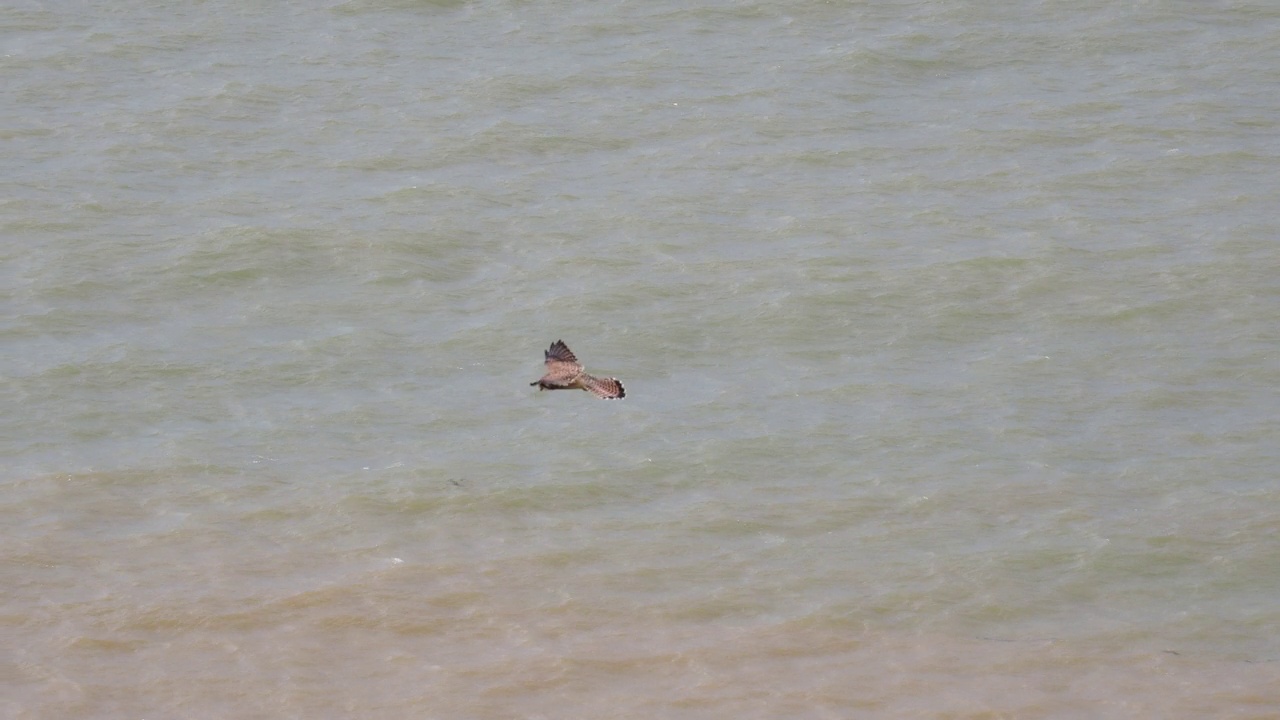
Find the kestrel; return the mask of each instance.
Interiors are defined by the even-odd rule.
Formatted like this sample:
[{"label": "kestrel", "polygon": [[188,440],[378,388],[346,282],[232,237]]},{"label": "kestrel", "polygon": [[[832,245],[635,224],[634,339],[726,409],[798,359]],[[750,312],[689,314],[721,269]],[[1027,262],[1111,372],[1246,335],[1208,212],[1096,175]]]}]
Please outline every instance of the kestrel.
[{"label": "kestrel", "polygon": [[561,340],[556,340],[545,353],[546,372],[542,378],[530,384],[539,386],[539,390],[574,389],[581,389],[592,393],[601,399],[620,399],[625,397],[625,391],[622,384],[615,378],[606,378],[596,377],[586,373],[574,354]]}]

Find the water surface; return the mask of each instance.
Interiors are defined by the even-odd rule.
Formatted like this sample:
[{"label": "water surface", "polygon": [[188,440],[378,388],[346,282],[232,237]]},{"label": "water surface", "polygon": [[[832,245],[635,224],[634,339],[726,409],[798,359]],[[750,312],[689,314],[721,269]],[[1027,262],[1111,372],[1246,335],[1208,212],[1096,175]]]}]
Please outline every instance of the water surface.
[{"label": "water surface", "polygon": [[[1275,213],[1280,70],[1280,11],[1260,2],[1024,2],[991,7],[939,2],[753,4],[425,2],[161,5],[140,0],[109,5],[25,3],[0,9],[0,402],[0,715],[17,718],[408,718],[1270,717],[1280,714],[1279,499],[1280,251]],[[544,347],[562,337],[589,367],[627,384],[623,402],[533,390]]]}]

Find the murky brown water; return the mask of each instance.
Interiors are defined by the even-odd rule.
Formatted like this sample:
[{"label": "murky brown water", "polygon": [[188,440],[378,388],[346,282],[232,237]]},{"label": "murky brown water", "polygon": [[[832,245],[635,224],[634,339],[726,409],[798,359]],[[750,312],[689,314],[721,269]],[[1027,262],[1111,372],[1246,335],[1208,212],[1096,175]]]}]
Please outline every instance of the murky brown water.
[{"label": "murky brown water", "polygon": [[[259,7],[215,2],[180,8],[139,2],[88,7],[12,6],[1,9],[0,402],[0,716],[18,718],[1268,718],[1280,715],[1280,572],[1275,469],[1280,463],[1280,249],[1274,215],[1280,14],[1264,4],[914,3],[684,6],[394,2]],[[543,348],[563,337],[591,369],[624,380],[626,401],[535,391]]]}]

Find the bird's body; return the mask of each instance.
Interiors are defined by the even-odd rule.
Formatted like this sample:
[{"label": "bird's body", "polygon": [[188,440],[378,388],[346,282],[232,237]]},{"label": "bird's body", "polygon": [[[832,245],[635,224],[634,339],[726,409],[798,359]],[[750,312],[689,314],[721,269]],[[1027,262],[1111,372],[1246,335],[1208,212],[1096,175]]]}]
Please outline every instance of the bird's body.
[{"label": "bird's body", "polygon": [[542,378],[530,384],[538,386],[540,390],[575,389],[585,390],[603,399],[620,399],[625,397],[625,391],[621,383],[615,378],[605,378],[593,376],[586,372],[573,353],[561,340],[556,340],[545,353],[546,372]]}]

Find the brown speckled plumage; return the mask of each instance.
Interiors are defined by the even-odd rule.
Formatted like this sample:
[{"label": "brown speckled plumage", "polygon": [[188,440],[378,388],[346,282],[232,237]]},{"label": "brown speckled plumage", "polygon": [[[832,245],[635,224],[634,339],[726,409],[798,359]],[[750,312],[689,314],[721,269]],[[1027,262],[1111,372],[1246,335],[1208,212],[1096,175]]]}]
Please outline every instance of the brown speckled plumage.
[{"label": "brown speckled plumage", "polygon": [[603,399],[619,399],[625,397],[625,390],[620,382],[615,378],[596,377],[586,373],[574,354],[561,340],[556,340],[545,353],[546,372],[542,378],[530,384],[538,386],[540,390],[573,389],[583,389]]}]

